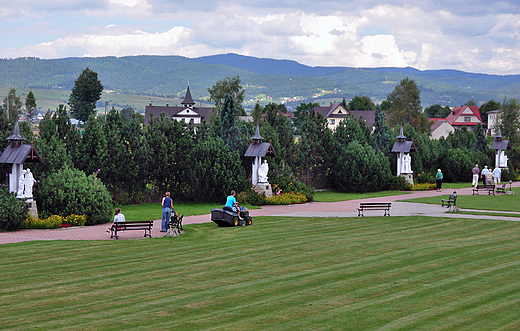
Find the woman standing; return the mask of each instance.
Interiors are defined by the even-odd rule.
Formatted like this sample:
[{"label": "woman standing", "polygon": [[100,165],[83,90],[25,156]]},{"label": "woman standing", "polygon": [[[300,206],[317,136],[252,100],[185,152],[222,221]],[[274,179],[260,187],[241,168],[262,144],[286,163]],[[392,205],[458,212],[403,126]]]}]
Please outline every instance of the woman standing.
[{"label": "woman standing", "polygon": [[175,214],[175,210],[173,208],[173,202],[171,198],[170,197],[170,192],[166,192],[165,195],[166,196],[162,198],[162,206],[163,208],[162,215],[161,232],[165,232],[167,231],[168,223],[169,223],[172,212],[172,210]]},{"label": "woman standing", "polygon": [[437,191],[439,191],[440,192],[442,188],[442,183],[443,175],[440,168],[439,170],[438,168],[436,176]]}]

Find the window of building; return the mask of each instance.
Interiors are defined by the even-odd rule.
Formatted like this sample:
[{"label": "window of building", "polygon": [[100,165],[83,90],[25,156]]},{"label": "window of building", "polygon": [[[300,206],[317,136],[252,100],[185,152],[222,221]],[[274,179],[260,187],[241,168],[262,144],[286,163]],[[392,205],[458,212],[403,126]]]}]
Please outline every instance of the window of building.
[{"label": "window of building", "polygon": [[471,117],[469,116],[465,116],[464,118],[464,122],[471,122]]},{"label": "window of building", "polygon": [[335,125],[335,119],[330,119],[329,122],[329,124],[334,125]]}]

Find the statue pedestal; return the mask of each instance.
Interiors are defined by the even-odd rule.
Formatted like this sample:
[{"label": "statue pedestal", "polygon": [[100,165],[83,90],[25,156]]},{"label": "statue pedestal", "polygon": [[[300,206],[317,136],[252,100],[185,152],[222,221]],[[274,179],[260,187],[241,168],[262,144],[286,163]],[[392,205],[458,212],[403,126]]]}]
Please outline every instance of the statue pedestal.
[{"label": "statue pedestal", "polygon": [[412,186],[414,186],[413,177],[413,173],[401,173],[400,177],[401,176],[404,177],[407,183],[408,183]]},{"label": "statue pedestal", "polygon": [[34,218],[38,218],[38,212],[37,208],[36,201],[31,198],[30,198],[25,202],[29,204],[29,216],[31,216]]},{"label": "statue pedestal", "polygon": [[264,193],[266,197],[271,197],[273,196],[272,192],[272,188],[269,182],[259,182],[253,187],[260,193]]}]

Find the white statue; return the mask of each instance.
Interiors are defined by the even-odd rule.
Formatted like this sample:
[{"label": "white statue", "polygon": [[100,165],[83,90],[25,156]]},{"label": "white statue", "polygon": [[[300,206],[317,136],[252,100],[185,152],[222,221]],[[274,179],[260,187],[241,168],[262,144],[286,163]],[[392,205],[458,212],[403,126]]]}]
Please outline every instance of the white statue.
[{"label": "white statue", "polygon": [[260,166],[258,170],[258,182],[267,183],[268,181],[268,176],[267,176],[269,168],[267,161],[268,160],[264,160],[264,161]]},{"label": "white statue", "polygon": [[24,198],[25,177],[27,172],[26,170],[23,170],[19,178],[18,182],[18,186],[17,197],[20,198]]},{"label": "white statue", "polygon": [[411,158],[409,154],[405,154],[403,157],[402,169],[401,173],[413,173],[411,169]]},{"label": "white statue", "polygon": [[508,158],[504,151],[502,150],[500,154],[500,162],[499,166],[504,168],[507,167]]},{"label": "white statue", "polygon": [[32,173],[29,168],[28,168],[25,175],[25,190],[24,194],[26,198],[32,198],[33,186],[36,181],[33,176]]}]

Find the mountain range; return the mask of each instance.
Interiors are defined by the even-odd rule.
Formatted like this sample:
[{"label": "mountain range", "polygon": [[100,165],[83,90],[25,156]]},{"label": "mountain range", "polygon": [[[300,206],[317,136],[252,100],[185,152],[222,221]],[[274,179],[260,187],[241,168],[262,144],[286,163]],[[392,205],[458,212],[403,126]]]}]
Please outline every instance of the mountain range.
[{"label": "mountain range", "polygon": [[217,81],[232,76],[239,76],[246,91],[246,106],[252,107],[255,102],[265,103],[282,101],[292,108],[301,102],[327,102],[347,100],[356,95],[365,95],[370,97],[377,103],[385,99],[400,80],[406,77],[415,80],[421,91],[421,100],[424,107],[435,104],[458,106],[472,99],[478,104],[494,99],[500,102],[505,98],[520,98],[520,75],[492,75],[466,72],[455,70],[429,70],[423,71],[412,68],[363,68],[341,67],[311,67],[289,60],[280,60],[254,57],[235,54],[223,54],[196,58],[189,58],[178,56],[142,56],[50,59],[29,58],[0,59],[0,87],[16,88],[71,89],[75,80],[84,68],[88,67],[96,72],[105,89],[123,93],[174,97],[182,99],[189,84],[194,99],[208,98],[207,89],[212,87]]}]

